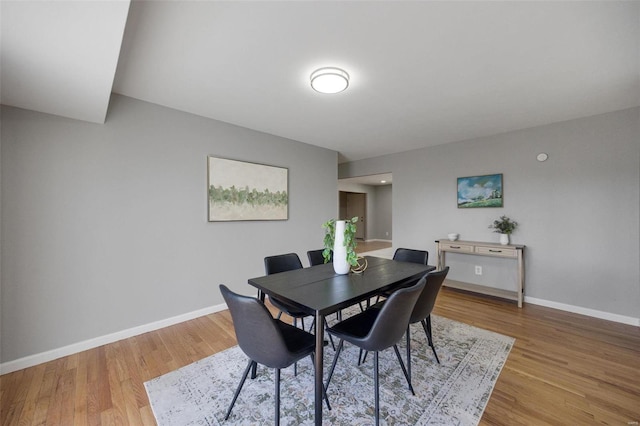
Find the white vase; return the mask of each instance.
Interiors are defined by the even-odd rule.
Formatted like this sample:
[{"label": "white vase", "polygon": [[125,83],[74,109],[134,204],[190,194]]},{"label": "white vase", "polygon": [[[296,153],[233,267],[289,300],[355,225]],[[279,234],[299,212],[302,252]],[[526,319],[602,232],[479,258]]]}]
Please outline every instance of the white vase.
[{"label": "white vase", "polygon": [[338,274],[346,274],[350,271],[350,266],[347,261],[347,253],[346,248],[344,244],[344,234],[346,222],[344,221],[335,221],[335,230],[333,254],[333,263],[334,271]]},{"label": "white vase", "polygon": [[504,245],[508,245],[509,243],[509,234],[500,234],[500,244]]}]

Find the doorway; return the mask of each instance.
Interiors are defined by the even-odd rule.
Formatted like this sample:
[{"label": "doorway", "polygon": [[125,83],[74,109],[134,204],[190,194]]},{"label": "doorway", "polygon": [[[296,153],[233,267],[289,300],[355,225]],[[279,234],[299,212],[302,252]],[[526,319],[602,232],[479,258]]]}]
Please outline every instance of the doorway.
[{"label": "doorway", "polygon": [[359,219],[356,228],[356,239],[362,241],[366,240],[367,217],[366,206],[367,204],[366,193],[361,193],[341,191],[339,193],[339,202],[340,218],[349,219],[357,216]]}]

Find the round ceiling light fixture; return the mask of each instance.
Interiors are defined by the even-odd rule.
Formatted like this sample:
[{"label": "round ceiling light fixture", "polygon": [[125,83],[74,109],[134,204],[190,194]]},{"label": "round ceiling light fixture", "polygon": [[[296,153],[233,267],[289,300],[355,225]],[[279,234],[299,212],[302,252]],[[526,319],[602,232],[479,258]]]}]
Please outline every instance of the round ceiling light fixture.
[{"label": "round ceiling light fixture", "polygon": [[332,94],[342,92],[348,87],[350,78],[348,73],[340,68],[330,67],[324,67],[314,71],[310,77],[311,83],[311,87],[315,90],[321,93]]}]

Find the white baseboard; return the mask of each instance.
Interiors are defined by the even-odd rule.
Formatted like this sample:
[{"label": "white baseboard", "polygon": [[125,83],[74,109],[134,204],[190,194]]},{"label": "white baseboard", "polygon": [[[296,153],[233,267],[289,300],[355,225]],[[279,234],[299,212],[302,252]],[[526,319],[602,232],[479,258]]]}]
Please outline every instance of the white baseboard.
[{"label": "white baseboard", "polygon": [[384,239],[368,239],[364,241],[367,242],[381,242],[392,243],[392,240]]},{"label": "white baseboard", "polygon": [[[0,363],[0,376],[9,373],[80,352],[152,331],[156,330],[227,309],[226,304],[220,304],[155,322],[77,343],[4,363]],[[571,305],[525,296],[525,302],[538,305],[589,316],[634,326],[640,326],[640,319],[582,307]]]},{"label": "white baseboard", "polygon": [[525,296],[524,302],[533,304],[552,308],[602,319],[635,326],[640,326],[640,318],[635,318],[587,308],[536,298]]},{"label": "white baseboard", "polygon": [[2,375],[50,361],[124,339],[180,323],[227,309],[226,304],[220,304],[184,314],[147,324],[114,333],[80,342],[66,346],[41,353],[32,355],[4,363],[0,363],[0,375]]}]

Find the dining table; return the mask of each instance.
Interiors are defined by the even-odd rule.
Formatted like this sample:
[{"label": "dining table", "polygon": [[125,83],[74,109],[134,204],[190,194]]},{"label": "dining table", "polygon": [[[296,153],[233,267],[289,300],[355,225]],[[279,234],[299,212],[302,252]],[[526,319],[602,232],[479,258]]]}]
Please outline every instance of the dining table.
[{"label": "dining table", "polygon": [[335,273],[331,263],[313,266],[249,279],[248,283],[257,288],[260,298],[264,300],[265,295],[273,296],[297,307],[303,312],[315,318],[315,387],[314,391],[315,401],[315,415],[314,420],[316,425],[322,425],[323,396],[324,386],[323,380],[324,330],[325,318],[329,315],[378,295],[383,292],[404,286],[420,278],[429,272],[435,270],[435,266],[400,261],[370,256],[365,256],[367,267],[363,273],[350,273],[342,275]]}]

